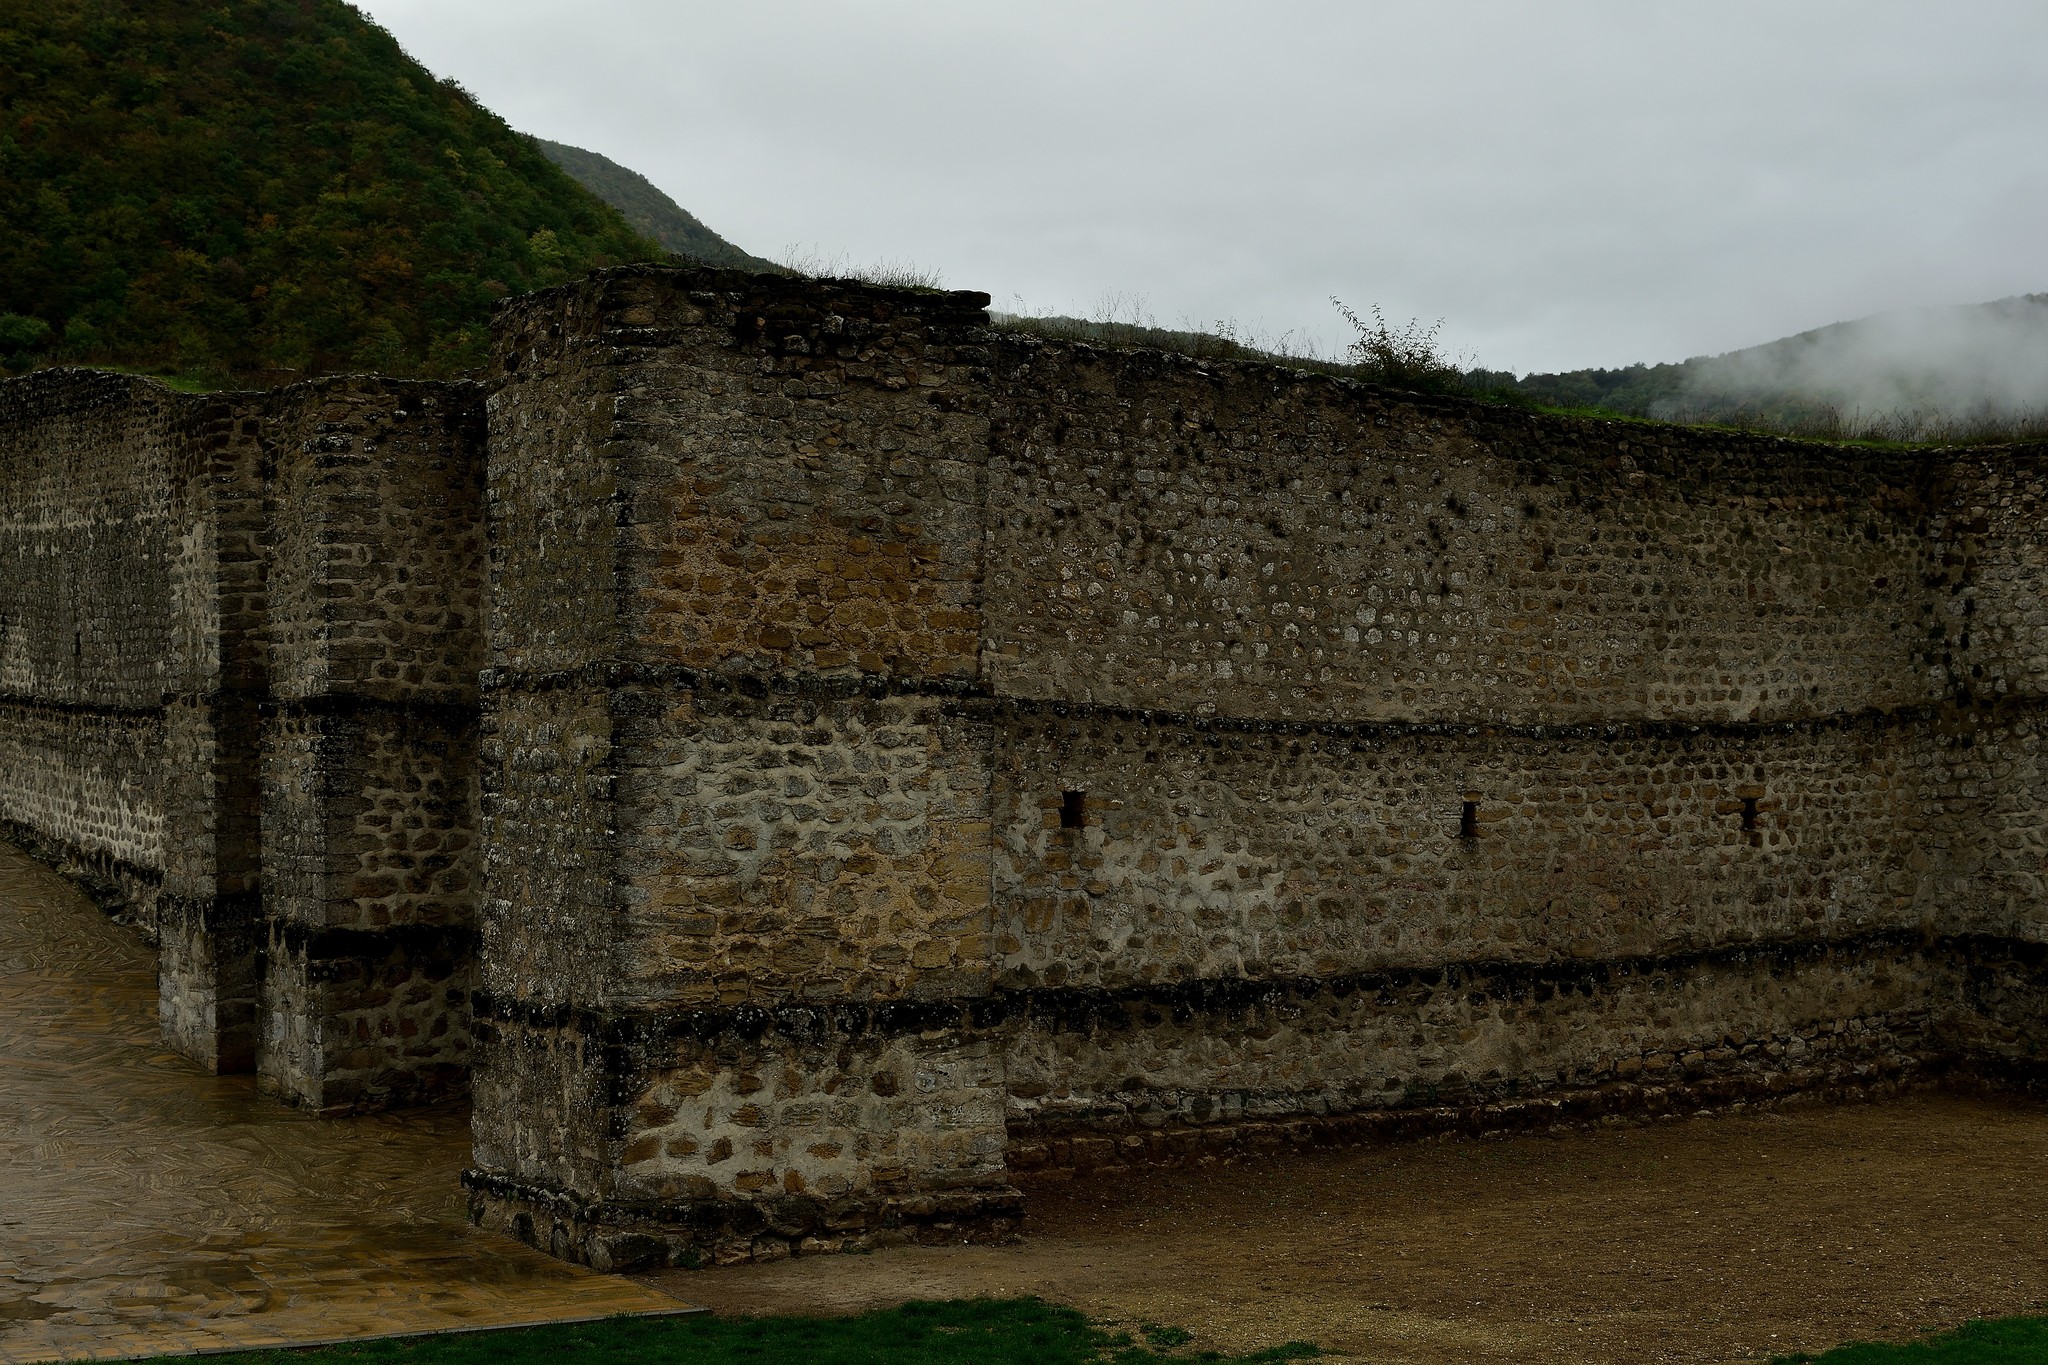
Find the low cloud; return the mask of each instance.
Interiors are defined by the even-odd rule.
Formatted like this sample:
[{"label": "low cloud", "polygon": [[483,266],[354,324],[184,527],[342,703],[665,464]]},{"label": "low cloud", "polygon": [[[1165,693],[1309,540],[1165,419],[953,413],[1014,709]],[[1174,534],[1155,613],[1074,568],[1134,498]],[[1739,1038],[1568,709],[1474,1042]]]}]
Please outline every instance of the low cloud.
[{"label": "low cloud", "polygon": [[1901,310],[1824,328],[1689,364],[1684,395],[1669,402],[1672,409],[1746,407],[1765,409],[1823,405],[1851,418],[1921,417],[1930,422],[2031,418],[2048,409],[2048,294],[2028,294],[1977,306]]}]

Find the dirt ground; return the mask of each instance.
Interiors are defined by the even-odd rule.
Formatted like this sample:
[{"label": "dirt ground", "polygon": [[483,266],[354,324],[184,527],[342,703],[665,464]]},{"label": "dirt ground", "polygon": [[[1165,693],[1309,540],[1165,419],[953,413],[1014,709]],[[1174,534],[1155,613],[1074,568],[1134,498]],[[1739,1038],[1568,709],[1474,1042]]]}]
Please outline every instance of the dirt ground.
[{"label": "dirt ground", "polygon": [[0,844],[0,1365],[299,1344],[341,1337],[514,1325],[679,1309],[676,1301],[644,1286],[581,1270],[467,1225],[459,1177],[470,1156],[468,1115],[457,1105],[323,1121],[259,1095],[252,1076],[210,1076],[164,1051],[159,1038],[154,954],[50,870]]},{"label": "dirt ground", "polygon": [[1031,1187],[1026,1241],[1012,1247],[917,1248],[656,1276],[659,1287],[723,1313],[848,1313],[914,1298],[1036,1294],[1130,1326],[1149,1321],[1191,1328],[1195,1347],[1238,1351],[1300,1339],[1351,1359],[1379,1362],[1694,1362],[1743,1360],[1873,1338],[1896,1339],[1977,1316],[2022,1312],[2048,1303],[2048,1106],[1929,1094],[1879,1105],[1802,1108],[1626,1128],[1289,1156],[1263,1166],[1232,1165]]}]

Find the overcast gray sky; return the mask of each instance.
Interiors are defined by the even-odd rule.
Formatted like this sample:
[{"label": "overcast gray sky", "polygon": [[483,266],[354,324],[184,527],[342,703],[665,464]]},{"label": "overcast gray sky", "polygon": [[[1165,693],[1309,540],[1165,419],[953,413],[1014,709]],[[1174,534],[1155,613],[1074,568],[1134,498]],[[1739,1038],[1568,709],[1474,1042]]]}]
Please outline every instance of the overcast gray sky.
[{"label": "overcast gray sky", "polygon": [[730,241],[763,256],[794,246],[856,261],[909,260],[1024,312],[1089,312],[1108,293],[1142,297],[1162,325],[1226,318],[1274,333],[1296,328],[1334,348],[1346,333],[1327,298],[1445,322],[1444,340],[1487,365],[1521,371],[1684,359],[1899,306],[1973,302],[2048,288],[2048,4],[2023,0],[1536,3],[1111,0],[994,3],[638,0],[358,0],[434,73],[455,78],[520,129],[599,151],[643,173]]}]

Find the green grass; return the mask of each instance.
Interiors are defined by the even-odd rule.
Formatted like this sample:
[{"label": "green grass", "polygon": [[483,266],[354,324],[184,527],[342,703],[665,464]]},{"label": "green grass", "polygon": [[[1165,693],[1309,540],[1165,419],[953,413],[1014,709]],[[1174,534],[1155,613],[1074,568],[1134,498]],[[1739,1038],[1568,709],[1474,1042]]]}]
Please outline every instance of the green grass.
[{"label": "green grass", "polygon": [[[1237,1356],[1207,1350],[1186,1329],[1146,1322],[1131,1332],[1094,1323],[1075,1310],[1032,1298],[919,1302],[845,1318],[723,1318],[706,1314],[660,1318],[616,1318],[585,1324],[407,1337],[307,1349],[283,1349],[176,1358],[206,1365],[565,1365],[887,1365],[1271,1365],[1317,1358],[1318,1348],[1300,1341]],[[2014,1317],[1969,1323],[1950,1332],[1908,1344],[1855,1343],[1822,1353],[1773,1357],[1779,1365],[2048,1365],[2048,1317]]]},{"label": "green grass", "polygon": [[1896,1345],[1869,1343],[1844,1346],[1817,1355],[1801,1354],[1776,1358],[1776,1365],[2028,1365],[2035,1362],[2048,1363],[2048,1317],[2014,1317],[1968,1323],[1956,1330],[1913,1343]]},{"label": "green grass", "polygon": [[737,1365],[744,1362],[787,1365],[1152,1365],[1166,1361],[1205,1365],[1274,1365],[1318,1356],[1315,1347],[1297,1342],[1238,1357],[1202,1350],[1186,1330],[1146,1323],[1139,1336],[1098,1326],[1073,1309],[1027,1298],[921,1302],[845,1318],[720,1318],[708,1314],[665,1318],[616,1318],[590,1324],[411,1337],[293,1351],[267,1350],[204,1357],[206,1365],[526,1365],[642,1365]]},{"label": "green grass", "polygon": [[232,387],[204,376],[181,374],[115,364],[102,364],[92,368],[114,373],[125,374],[154,381],[178,392],[192,394],[215,392]]}]

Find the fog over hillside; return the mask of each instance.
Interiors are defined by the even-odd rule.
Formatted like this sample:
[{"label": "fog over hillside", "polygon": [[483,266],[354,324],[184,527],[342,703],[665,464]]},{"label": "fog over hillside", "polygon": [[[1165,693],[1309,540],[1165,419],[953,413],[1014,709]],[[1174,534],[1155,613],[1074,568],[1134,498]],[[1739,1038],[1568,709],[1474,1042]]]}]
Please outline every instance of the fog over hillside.
[{"label": "fog over hillside", "polygon": [[1689,422],[1725,423],[1803,435],[1940,441],[2038,439],[2048,436],[2048,294],[2036,293],[1976,305],[1904,309],[1822,327],[1753,347],[1672,363],[1525,375],[1508,386],[1539,402]]},{"label": "fog over hillside", "polygon": [[1668,416],[1735,407],[1771,409],[1824,405],[1848,414],[1945,414],[1951,417],[2018,417],[2048,409],[2048,294],[2029,294],[1973,306],[1901,310],[1816,329],[1762,345],[1685,363],[1680,391],[1651,405],[1651,415]]}]

